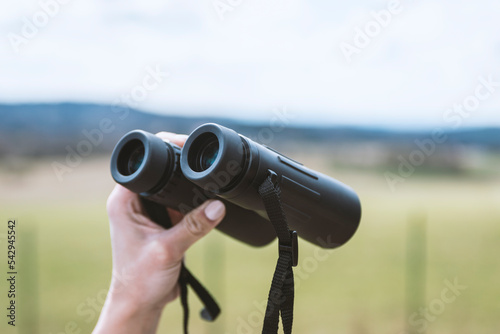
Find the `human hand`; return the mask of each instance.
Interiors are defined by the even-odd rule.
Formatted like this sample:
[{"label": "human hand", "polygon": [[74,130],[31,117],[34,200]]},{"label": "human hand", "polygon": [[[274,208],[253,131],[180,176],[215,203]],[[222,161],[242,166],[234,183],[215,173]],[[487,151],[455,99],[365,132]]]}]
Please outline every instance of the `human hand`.
[{"label": "human hand", "polygon": [[[113,277],[108,295],[100,317],[93,334],[108,333],[155,333],[163,308],[179,295],[179,288],[177,283],[184,254],[191,245],[211,231],[223,219],[225,212],[224,204],[217,200],[209,200],[183,217],[180,213],[171,209],[167,209],[174,226],[166,230],[149,219],[142,207],[138,195],[117,184],[109,197],[107,205],[110,227],[113,257]],[[163,132],[156,135],[179,146],[183,145],[187,136]],[[125,280],[119,278],[120,275],[129,278]]]}]

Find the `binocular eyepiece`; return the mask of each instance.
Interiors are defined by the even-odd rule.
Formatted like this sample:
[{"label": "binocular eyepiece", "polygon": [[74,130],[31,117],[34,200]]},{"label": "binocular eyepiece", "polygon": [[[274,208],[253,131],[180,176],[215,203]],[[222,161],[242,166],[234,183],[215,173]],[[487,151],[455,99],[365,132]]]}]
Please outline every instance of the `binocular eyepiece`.
[{"label": "binocular eyepiece", "polygon": [[199,205],[206,199],[217,197],[226,203],[226,216],[218,229],[239,240],[254,246],[261,246],[269,243],[276,237],[258,190],[271,170],[276,176],[276,181],[280,186],[282,203],[290,228],[296,230],[299,236],[323,248],[335,248],[347,242],[357,230],[361,215],[361,208],[358,196],[351,188],[332,178],[312,170],[266,146],[261,145],[223,126],[210,123],[196,128],[188,138],[182,149],[149,133],[138,130],[130,132],[121,139],[113,151],[111,162],[111,173],[116,182],[150,200],[178,210],[184,213]]}]

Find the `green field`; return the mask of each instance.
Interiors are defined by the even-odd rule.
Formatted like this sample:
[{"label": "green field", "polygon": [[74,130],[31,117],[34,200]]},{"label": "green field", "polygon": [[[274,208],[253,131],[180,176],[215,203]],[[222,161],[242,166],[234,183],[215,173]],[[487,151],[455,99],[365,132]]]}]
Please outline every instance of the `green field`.
[{"label": "green field", "polygon": [[[294,333],[391,334],[406,333],[410,315],[422,308],[429,308],[428,320],[418,314],[413,318],[421,321],[412,331],[419,332],[424,321],[428,333],[450,334],[471,333],[491,334],[500,332],[500,273],[498,257],[500,250],[500,175],[474,176],[414,175],[392,193],[381,172],[337,170],[317,156],[309,165],[329,174],[350,185],[361,195],[363,216],[358,232],[348,244],[330,253],[318,253],[316,248],[305,242],[300,243],[300,259],[296,274],[297,283]],[[105,201],[113,186],[106,159],[87,160],[59,183],[50,168],[50,160],[39,161],[21,174],[10,171],[1,173],[0,212],[1,225],[0,236],[6,233],[7,219],[18,219],[19,300],[16,329],[7,326],[6,316],[2,314],[1,333],[79,333],[68,329],[74,325],[84,333],[90,333],[96,321],[111,276],[111,253]],[[262,311],[260,306],[266,299],[277,256],[275,243],[262,249],[251,248],[214,232],[190,250],[187,256],[188,266],[215,295],[222,306],[222,315],[215,324],[205,324],[196,314],[201,307],[195,297],[191,299],[191,333],[249,334],[261,332]],[[181,310],[177,300],[165,309],[159,333],[181,333]],[[449,303],[443,303],[443,290],[455,279],[466,288]],[[5,280],[1,279],[1,312],[6,313],[7,301]],[[2,271],[6,273],[6,243],[2,238]],[[419,228],[409,230],[409,221]],[[424,237],[419,232],[426,226]]]}]

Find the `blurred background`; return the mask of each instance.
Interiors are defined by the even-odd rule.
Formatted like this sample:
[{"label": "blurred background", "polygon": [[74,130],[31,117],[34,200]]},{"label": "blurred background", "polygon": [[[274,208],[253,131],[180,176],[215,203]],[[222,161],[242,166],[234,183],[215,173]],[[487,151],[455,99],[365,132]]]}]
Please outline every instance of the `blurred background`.
[{"label": "blurred background", "polygon": [[[11,217],[18,220],[18,304],[17,327],[8,326],[5,314],[0,325],[1,333],[91,333],[102,307],[111,275],[111,252],[105,202],[114,185],[109,172],[110,152],[120,137],[132,129],[188,133],[204,122],[218,122],[354,187],[362,199],[363,217],[358,232],[347,245],[326,254],[304,241],[300,244],[300,260],[296,272],[295,333],[454,333],[499,333],[500,291],[497,253],[500,249],[500,38],[499,3],[491,1],[377,1],[227,0],[188,1],[130,0],[22,0],[2,3],[0,14],[0,236],[3,275],[7,276],[7,222]],[[219,300],[223,313],[215,324],[206,324],[195,315],[200,303],[192,297],[192,333],[260,333],[265,303],[276,260],[276,243],[257,250],[214,232],[187,252],[188,266]],[[181,307],[176,301],[165,309],[159,333],[181,333]],[[1,279],[1,309],[8,307],[6,279]]]}]

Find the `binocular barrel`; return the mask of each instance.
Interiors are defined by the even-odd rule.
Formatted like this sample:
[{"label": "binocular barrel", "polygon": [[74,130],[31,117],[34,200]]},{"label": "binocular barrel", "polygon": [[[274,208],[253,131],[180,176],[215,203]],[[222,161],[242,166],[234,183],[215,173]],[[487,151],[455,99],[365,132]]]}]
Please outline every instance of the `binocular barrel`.
[{"label": "binocular barrel", "polygon": [[[111,161],[111,174],[115,181],[130,190],[149,200],[176,210],[184,214],[201,204],[208,199],[216,197],[216,195],[194,184],[186,179],[181,170],[180,163],[181,149],[176,145],[169,143],[150,133],[139,130],[135,130],[128,133],[118,142],[112,154]],[[226,215],[222,222],[217,226],[219,230],[241,241],[253,246],[263,246],[274,240],[276,235],[272,226],[265,218],[254,212],[222,199],[226,208]]]},{"label": "binocular barrel", "polygon": [[299,236],[315,244],[325,248],[335,248],[347,242],[357,230],[361,216],[361,207],[359,199],[355,192],[344,184],[330,177],[310,169],[268,147],[259,144],[225,127],[215,124],[206,124],[199,127],[191,133],[182,149],[181,158],[181,169],[186,178],[201,188],[243,208],[256,212],[262,217],[268,219],[264,204],[258,192],[258,188],[271,171],[275,173],[281,189],[281,199],[290,228],[296,230]]}]

